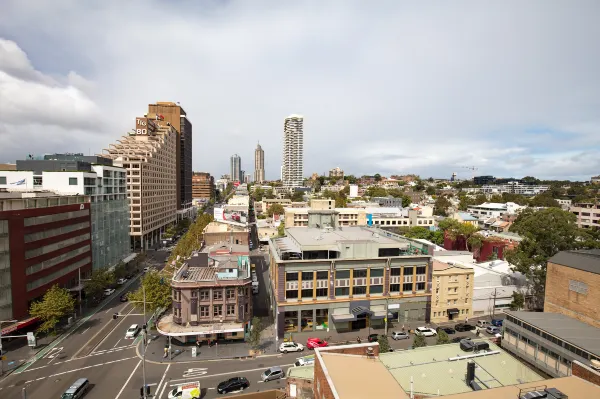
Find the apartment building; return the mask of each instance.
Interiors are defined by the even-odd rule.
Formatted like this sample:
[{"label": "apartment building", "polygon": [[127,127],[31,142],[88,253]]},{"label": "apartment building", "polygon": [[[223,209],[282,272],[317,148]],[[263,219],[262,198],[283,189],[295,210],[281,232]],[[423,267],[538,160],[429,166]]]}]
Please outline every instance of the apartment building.
[{"label": "apartment building", "polygon": [[192,178],[192,198],[195,200],[199,199],[206,200],[215,199],[215,188],[214,177],[209,174],[211,173],[201,172],[194,172]]},{"label": "apartment building", "polygon": [[177,206],[177,173],[176,154],[178,142],[177,130],[170,124],[163,120],[138,117],[135,125],[141,127],[105,149],[102,156],[112,159],[114,165],[127,169],[127,193],[129,201],[130,226],[129,233],[133,249],[140,248],[144,250],[159,242],[162,233],[168,225],[176,221],[178,213]]},{"label": "apartment building", "polygon": [[254,182],[258,184],[262,184],[265,180],[264,152],[264,151],[258,143],[255,152],[254,178]]},{"label": "apartment building", "polygon": [[270,266],[270,294],[273,307],[276,311],[276,329],[279,337],[283,337],[284,333],[322,330],[342,332],[368,327],[383,328],[386,317],[390,322],[429,321],[432,270],[428,247],[423,244],[377,228],[363,227],[339,227],[335,226],[323,228],[310,225],[306,227],[290,227],[285,230],[286,236],[269,240]]},{"label": "apartment building", "polygon": [[[179,103],[167,102],[155,102],[157,103],[148,105],[148,117],[154,118],[168,124],[174,128],[177,134],[176,145],[176,171],[177,196],[176,200],[177,206],[177,219],[193,217],[192,198],[192,149],[193,127],[191,122],[188,118],[186,113]],[[140,125],[136,125],[136,131],[140,128],[145,128]]]},{"label": "apartment building", "polygon": [[341,168],[337,167],[335,167],[329,171],[329,178],[343,178],[344,176],[344,172]]},{"label": "apartment building", "polygon": [[226,242],[213,245],[193,254],[174,275],[171,282],[173,305],[173,312],[158,320],[157,329],[159,333],[176,339],[184,343],[188,342],[224,340],[243,340],[248,332],[252,316],[251,271],[248,246],[231,244]]},{"label": "apartment building", "polygon": [[235,154],[230,157],[230,168],[231,180],[235,182],[241,182],[243,181],[242,177],[241,162],[241,157],[237,154]]},{"label": "apartment building", "polygon": [[478,188],[466,188],[462,190],[470,193],[500,194],[505,193],[518,194],[528,196],[532,196],[540,194],[548,190],[551,187],[544,185],[536,185],[526,184],[519,181],[509,181],[503,184],[485,185]]},{"label": "apartment building", "polygon": [[284,122],[284,129],[282,163],[282,180],[284,188],[301,187],[303,182],[303,116],[297,115],[289,115]]},{"label": "apartment building", "polygon": [[113,165],[111,159],[95,156],[86,156],[80,154],[48,154],[36,159],[17,160],[15,171],[0,171],[0,188],[6,188],[12,191],[48,191],[63,195],[87,195],[90,199],[91,205],[93,269],[113,267],[122,261],[128,261],[131,255],[129,235],[129,208],[126,190],[125,169]]},{"label": "apartment building", "polygon": [[82,278],[89,277],[92,269],[92,256],[90,204],[90,196],[80,195],[58,195],[51,192],[35,191],[9,192],[0,188],[0,320],[25,319],[28,315],[29,307],[33,301],[40,299],[49,288],[56,284],[74,290],[79,289],[79,272]]},{"label": "apartment building", "polygon": [[432,284],[431,307],[431,322],[440,323],[451,321],[462,320],[473,317],[473,307],[474,281],[475,273],[473,268],[454,263],[445,263],[434,259],[433,263]]},{"label": "apartment building", "polygon": [[586,203],[577,203],[570,207],[570,211],[577,217],[577,223],[578,227],[583,228],[600,228],[600,203],[596,202],[588,202]]},{"label": "apartment building", "polygon": [[566,251],[559,252],[547,262],[546,285],[544,307],[544,312],[560,313],[600,329],[600,249],[592,250]]}]

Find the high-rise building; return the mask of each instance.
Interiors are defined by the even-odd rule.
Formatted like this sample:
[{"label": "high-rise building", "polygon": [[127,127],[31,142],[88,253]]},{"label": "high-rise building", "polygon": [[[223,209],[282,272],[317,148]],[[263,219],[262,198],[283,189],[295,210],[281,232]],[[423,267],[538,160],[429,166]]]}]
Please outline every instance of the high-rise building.
[{"label": "high-rise building", "polygon": [[[111,159],[95,156],[85,156],[81,154],[51,154],[30,159],[16,161],[17,171],[0,171],[0,188],[6,188],[13,191],[33,190],[38,191],[49,191],[63,195],[89,195],[92,226],[92,239],[93,269],[114,267],[120,262],[127,262],[131,255],[129,233],[129,207],[126,188],[126,172],[124,168],[114,166]],[[2,184],[3,176],[6,183],[19,182],[24,183],[19,185]]]},{"label": "high-rise building", "polygon": [[134,249],[140,247],[144,250],[158,242],[162,233],[167,226],[177,220],[177,189],[176,178],[178,171],[176,164],[176,154],[178,142],[178,135],[175,127],[163,120],[155,120],[145,117],[137,117],[136,122],[137,129],[110,146],[102,156],[113,160],[114,165],[127,169],[127,191],[129,200],[130,222],[130,234]]},{"label": "high-rise building", "polygon": [[149,104],[148,109],[148,117],[157,117],[169,123],[176,129],[178,137],[177,144],[176,164],[177,170],[177,213],[178,219],[192,217],[192,130],[192,124],[189,120],[185,111],[178,103],[168,102],[158,102],[155,104]]},{"label": "high-rise building", "polygon": [[260,145],[261,144],[257,144],[255,151],[254,182],[259,183],[263,183],[265,179],[264,160],[264,151]]},{"label": "high-rise building", "polygon": [[[0,320],[25,319],[31,302],[40,299],[54,284],[71,289],[80,289],[79,278],[89,278],[92,268],[91,225],[89,196],[81,195],[59,195],[45,191],[35,191],[31,189],[17,192],[9,192],[3,188],[0,192]],[[30,324],[32,319],[26,319],[23,325]]]},{"label": "high-rise building", "polygon": [[192,195],[193,199],[205,199],[209,200],[214,198],[215,192],[215,188],[214,177],[208,173],[202,172],[194,172],[192,179]]},{"label": "high-rise building", "polygon": [[303,178],[303,116],[297,115],[291,115],[285,118],[284,127],[284,136],[282,166],[282,181],[284,187],[298,187],[302,186]]},{"label": "high-rise building", "polygon": [[236,181],[240,182],[242,181],[241,176],[241,157],[237,154],[235,154],[231,156],[230,161],[230,172],[231,180],[235,182]]}]

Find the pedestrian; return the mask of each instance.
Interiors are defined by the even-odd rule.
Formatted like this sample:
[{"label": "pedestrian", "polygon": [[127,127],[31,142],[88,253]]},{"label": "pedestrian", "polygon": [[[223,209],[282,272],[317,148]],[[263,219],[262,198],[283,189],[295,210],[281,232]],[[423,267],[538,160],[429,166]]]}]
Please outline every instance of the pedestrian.
[{"label": "pedestrian", "polygon": [[167,345],[164,349],[164,356],[162,357],[166,358],[168,355],[169,348]]},{"label": "pedestrian", "polygon": [[468,317],[465,318],[465,323],[468,323]]},{"label": "pedestrian", "polygon": [[403,324],[402,328],[402,332],[405,332],[405,327]]}]

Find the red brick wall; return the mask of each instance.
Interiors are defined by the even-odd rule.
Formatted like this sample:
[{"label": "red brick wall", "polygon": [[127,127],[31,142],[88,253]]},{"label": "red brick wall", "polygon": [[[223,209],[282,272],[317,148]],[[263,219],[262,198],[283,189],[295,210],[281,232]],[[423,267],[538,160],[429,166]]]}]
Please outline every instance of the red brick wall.
[{"label": "red brick wall", "polygon": [[572,375],[593,383],[600,386],[600,372],[584,366],[575,360],[572,364]]},{"label": "red brick wall", "polygon": [[313,390],[313,380],[288,377],[286,380],[286,393],[289,398],[292,398],[290,390],[290,385],[292,384],[296,386],[296,396],[294,397],[301,399],[314,397]]},{"label": "red brick wall", "polygon": [[478,262],[483,262],[488,261],[490,256],[494,253],[494,247],[498,247],[497,254],[497,259],[504,260],[504,249],[507,245],[504,243],[495,241],[489,242],[491,241],[484,241],[481,248],[480,248],[476,257]]}]

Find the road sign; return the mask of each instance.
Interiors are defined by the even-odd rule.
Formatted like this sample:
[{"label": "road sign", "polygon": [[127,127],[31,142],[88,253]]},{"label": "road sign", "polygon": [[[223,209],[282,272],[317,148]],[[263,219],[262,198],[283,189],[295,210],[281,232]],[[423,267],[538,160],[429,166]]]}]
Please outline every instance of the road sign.
[{"label": "road sign", "polygon": [[192,348],[192,356],[194,359],[197,355],[197,348],[198,347],[194,346]]},{"label": "road sign", "polygon": [[28,346],[32,347],[36,347],[37,345],[37,341],[35,336],[33,332],[28,332],[27,334],[27,338]]}]

